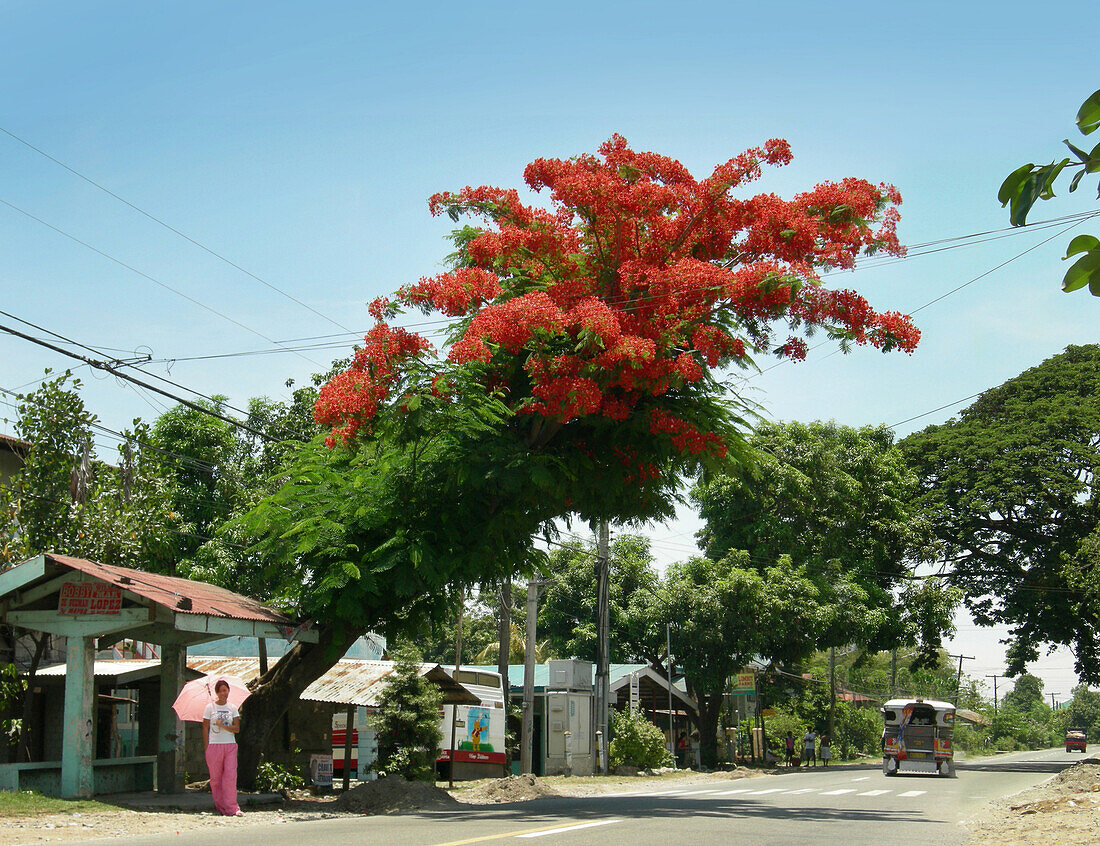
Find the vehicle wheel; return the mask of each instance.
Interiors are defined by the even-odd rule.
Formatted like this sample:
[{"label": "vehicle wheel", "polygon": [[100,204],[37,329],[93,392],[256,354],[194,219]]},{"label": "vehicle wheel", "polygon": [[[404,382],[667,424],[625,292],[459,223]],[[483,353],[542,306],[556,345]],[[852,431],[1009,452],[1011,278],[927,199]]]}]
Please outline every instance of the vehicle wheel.
[{"label": "vehicle wheel", "polygon": [[895,776],[898,771],[898,763],[896,759],[887,757],[884,757],[883,762],[883,774],[888,777]]},{"label": "vehicle wheel", "polygon": [[940,762],[938,769],[938,774],[943,777],[949,777],[953,775],[953,768],[951,762],[945,759]]}]

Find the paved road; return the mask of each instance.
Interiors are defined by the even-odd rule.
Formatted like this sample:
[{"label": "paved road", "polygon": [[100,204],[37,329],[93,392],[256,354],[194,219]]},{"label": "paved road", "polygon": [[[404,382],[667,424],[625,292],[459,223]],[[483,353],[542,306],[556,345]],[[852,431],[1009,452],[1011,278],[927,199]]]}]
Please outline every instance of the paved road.
[{"label": "paved road", "polygon": [[[884,777],[880,768],[858,767],[817,768],[750,780],[681,782],[675,787],[585,798],[561,798],[467,810],[252,826],[244,829],[188,832],[188,846],[222,846],[234,842],[261,843],[265,846],[361,846],[368,843],[391,846],[455,846],[499,841],[576,846],[671,844],[697,846],[770,846],[834,844],[838,846],[956,846],[965,842],[967,834],[958,824],[989,800],[1036,785],[1081,758],[1058,749],[1004,756],[959,766],[958,779],[919,774]],[[176,835],[129,839],[127,846],[160,846],[180,839]]]}]

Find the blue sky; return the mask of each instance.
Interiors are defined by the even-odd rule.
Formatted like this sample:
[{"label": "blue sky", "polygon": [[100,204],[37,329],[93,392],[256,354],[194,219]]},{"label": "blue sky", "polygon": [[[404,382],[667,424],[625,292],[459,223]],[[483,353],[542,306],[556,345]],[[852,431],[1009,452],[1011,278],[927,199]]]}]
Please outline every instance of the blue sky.
[{"label": "blue sky", "polygon": [[[320,317],[184,240],[0,132],[0,309],[123,358],[147,350],[181,383],[242,405],[255,395],[283,396],[287,377],[302,381],[352,345],[353,332],[336,339],[340,349],[191,362],[185,357],[278,348],[269,342],[367,329],[366,301],[440,268],[448,223],[428,216],[427,196],[469,184],[519,185],[523,166],[536,156],[574,156],[619,131],[636,147],[677,156],[697,173],[773,136],[790,140],[796,161],[757,184],[786,195],[822,180],[852,176],[896,183],[903,196],[901,238],[910,245],[1005,228],[1008,218],[994,198],[1002,178],[1021,163],[1058,157],[1080,102],[1100,85],[1094,54],[1072,44],[1074,20],[1087,20],[1092,4],[1069,2],[1036,6],[1016,3],[833,4],[649,3],[347,3],[33,3],[0,1],[0,125],[313,309]],[[746,387],[775,419],[835,419],[846,424],[898,424],[899,436],[950,416],[958,405],[902,423],[1002,382],[1072,343],[1095,342],[1100,301],[1058,291],[1066,236],[1045,228],[897,262],[870,262],[843,280],[881,307],[909,312],[989,271],[994,272],[914,314],[925,336],[913,357],[862,350],[843,357],[824,345],[803,364],[783,364],[752,379]],[[162,402],[83,369],[86,401],[107,426],[118,429],[163,410]],[[0,335],[0,388],[17,389],[66,361],[29,343]],[[978,676],[1004,668],[995,638],[963,624],[957,646],[982,658],[963,669]],[[651,528],[655,549],[663,563],[691,553],[694,524],[687,513],[680,522]],[[1033,221],[1097,208],[1092,188],[1035,209]],[[1070,692],[1072,659],[1062,652],[1039,664],[1049,690]],[[221,318],[17,211],[12,205],[227,316]]]}]

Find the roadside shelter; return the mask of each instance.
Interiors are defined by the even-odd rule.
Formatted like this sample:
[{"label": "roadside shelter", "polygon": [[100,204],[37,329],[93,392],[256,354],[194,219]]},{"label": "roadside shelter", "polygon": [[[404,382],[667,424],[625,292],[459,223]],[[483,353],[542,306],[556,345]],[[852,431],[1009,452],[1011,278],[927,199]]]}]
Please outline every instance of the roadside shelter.
[{"label": "roadside shelter", "polygon": [[[36,789],[66,798],[86,798],[98,793],[154,787],[166,794],[181,791],[179,748],[182,732],[171,706],[183,682],[186,647],[228,636],[293,639],[316,642],[317,634],[279,612],[252,599],[209,584],[48,553],[0,573],[0,624],[66,637],[66,659],[61,760],[0,765],[0,789]],[[103,762],[95,760],[95,698],[94,653],[124,639],[132,639],[159,645],[156,748],[139,750],[147,754]]]}]

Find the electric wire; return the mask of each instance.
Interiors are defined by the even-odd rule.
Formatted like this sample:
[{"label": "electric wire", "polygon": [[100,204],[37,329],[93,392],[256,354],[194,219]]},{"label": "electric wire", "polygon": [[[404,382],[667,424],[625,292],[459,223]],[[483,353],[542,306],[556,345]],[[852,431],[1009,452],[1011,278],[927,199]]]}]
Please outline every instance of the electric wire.
[{"label": "electric wire", "polygon": [[16,141],[58,165],[87,183],[107,194],[131,209],[249,277],[328,322],[346,331],[350,331],[347,327],[330,317],[231,260],[190,236],[134,204],[72,167],[3,127],[0,127],[0,131]]},{"label": "electric wire", "polygon": [[[0,203],[48,228],[58,234],[74,242],[189,302],[272,344],[278,345],[278,342],[259,331],[167,284],[147,273],[113,256],[2,198],[0,198]],[[319,367],[323,365],[295,351],[297,356]]]}]

